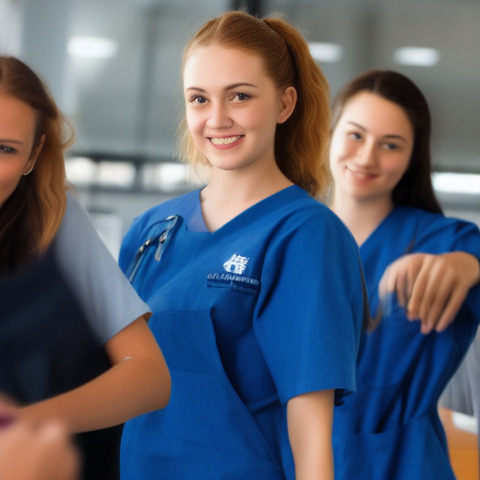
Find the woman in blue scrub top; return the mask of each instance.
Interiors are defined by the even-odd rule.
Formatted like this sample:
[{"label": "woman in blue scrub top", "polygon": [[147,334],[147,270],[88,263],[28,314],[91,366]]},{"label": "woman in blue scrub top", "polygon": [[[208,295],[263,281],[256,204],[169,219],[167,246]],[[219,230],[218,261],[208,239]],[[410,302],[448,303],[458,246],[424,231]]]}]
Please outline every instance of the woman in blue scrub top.
[{"label": "woman in blue scrub top", "polygon": [[334,181],[331,207],[349,227],[359,245],[364,268],[372,317],[378,317],[378,326],[365,336],[359,356],[357,375],[357,391],[335,410],[334,437],[336,480],[430,480],[455,479],[449,461],[446,440],[437,412],[437,402],[443,389],[459,365],[475,334],[480,316],[480,290],[479,283],[480,234],[477,226],[464,221],[445,217],[434,195],[430,175],[430,117],[427,103],[418,88],[403,75],[389,71],[370,71],[354,79],[339,92],[333,104],[333,130],[330,151],[330,163]]},{"label": "woman in blue scrub top", "polygon": [[135,221],[123,243],[119,261],[139,293],[154,311],[149,324],[163,351],[172,376],[172,395],[167,409],[142,416],[125,424],[121,449],[121,479],[272,480],[302,478],[333,479],[331,430],[334,402],[355,388],[355,364],[365,310],[361,264],[356,244],[345,226],[328,208],[311,197],[323,194],[329,181],[328,164],[324,154],[328,140],[329,112],[327,83],[299,32],[280,19],[261,19],[239,12],[229,12],[206,23],[189,42],[184,55],[183,78],[187,128],[183,147],[191,162],[209,167],[209,181],[205,187],[152,208]]}]

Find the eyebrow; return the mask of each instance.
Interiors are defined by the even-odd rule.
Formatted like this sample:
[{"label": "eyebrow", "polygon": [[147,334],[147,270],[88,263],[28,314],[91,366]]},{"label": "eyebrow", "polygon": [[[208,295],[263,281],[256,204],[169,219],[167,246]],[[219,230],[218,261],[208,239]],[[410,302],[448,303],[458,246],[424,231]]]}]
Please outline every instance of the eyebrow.
[{"label": "eyebrow", "polygon": [[12,143],[20,145],[23,145],[24,143],[23,141],[14,139],[7,139],[9,138],[4,139],[0,138],[0,143]]},{"label": "eyebrow", "polygon": [[[246,82],[241,82],[230,85],[228,85],[224,90],[228,91],[241,87],[250,87],[257,88],[257,86],[253,84]],[[202,88],[193,86],[186,88],[185,91],[190,91],[192,90],[202,92],[206,92],[206,90]]]},{"label": "eyebrow", "polygon": [[[398,139],[407,142],[407,140],[404,136],[395,134],[386,134],[388,135],[383,135],[382,138],[393,139]],[[347,121],[347,123],[352,125],[360,129],[365,132],[368,130],[363,126],[354,121]]]}]

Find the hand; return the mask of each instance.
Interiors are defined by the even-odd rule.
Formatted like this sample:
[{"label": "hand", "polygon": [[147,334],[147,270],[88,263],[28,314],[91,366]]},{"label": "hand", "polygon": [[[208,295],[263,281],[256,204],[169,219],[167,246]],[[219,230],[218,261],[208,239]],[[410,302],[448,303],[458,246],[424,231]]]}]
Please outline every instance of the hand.
[{"label": "hand", "polygon": [[13,423],[0,428],[0,479],[5,480],[74,480],[78,478],[79,459],[78,454],[65,430],[59,423],[51,421],[35,426],[20,420],[14,420]]},{"label": "hand", "polygon": [[405,308],[409,320],[421,320],[421,333],[427,334],[433,330],[441,331],[448,327],[454,319],[467,295],[470,288],[480,280],[480,263],[474,256],[464,252],[451,252],[437,255],[419,253],[406,255],[393,262],[385,271],[379,284],[379,295],[382,300],[388,294],[395,293],[399,304]]}]

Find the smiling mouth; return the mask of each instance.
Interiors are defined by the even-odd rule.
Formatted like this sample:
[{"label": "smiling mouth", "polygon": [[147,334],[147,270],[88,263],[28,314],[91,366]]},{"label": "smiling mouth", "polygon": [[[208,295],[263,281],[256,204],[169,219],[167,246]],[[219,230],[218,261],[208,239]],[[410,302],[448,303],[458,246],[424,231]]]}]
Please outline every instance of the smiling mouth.
[{"label": "smiling mouth", "polygon": [[375,173],[363,170],[356,170],[351,168],[347,168],[348,171],[352,174],[358,177],[363,178],[370,178],[378,176]]},{"label": "smiling mouth", "polygon": [[233,143],[237,141],[244,136],[242,135],[237,135],[239,136],[225,137],[221,138],[217,137],[211,137],[210,140],[214,145],[228,145]]}]

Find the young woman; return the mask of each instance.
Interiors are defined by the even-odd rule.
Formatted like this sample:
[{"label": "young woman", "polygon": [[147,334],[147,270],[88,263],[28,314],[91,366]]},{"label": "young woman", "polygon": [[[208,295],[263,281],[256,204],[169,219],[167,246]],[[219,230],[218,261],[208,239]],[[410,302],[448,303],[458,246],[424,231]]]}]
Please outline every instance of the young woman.
[{"label": "young woman", "polygon": [[331,211],[310,196],[323,194],[329,179],[325,153],[329,124],[328,87],[301,34],[282,20],[261,19],[239,12],[229,12],[204,24],[184,50],[183,77],[187,127],[184,148],[190,160],[209,167],[208,186],[152,208],[134,222],[123,243],[119,262],[144,300],[153,308],[150,325],[163,351],[172,374],[172,397],[167,409],[142,416],[125,424],[121,452],[122,479],[284,479],[333,478],[331,430],[335,392],[338,397],[355,387],[355,363],[365,305],[358,249],[347,229]]},{"label": "young woman", "polygon": [[[64,138],[66,123],[45,86],[34,72],[22,62],[12,57],[0,57],[0,274],[3,281],[17,278],[27,266],[40,259],[53,258],[84,313],[97,341],[104,346],[112,365],[105,373],[80,387],[57,396],[18,409],[17,415],[33,420],[54,416],[64,423],[70,432],[83,432],[120,424],[130,417],[166,406],[170,392],[170,377],[161,352],[146,323],[150,310],[138,297],[96,233],[86,213],[71,194],[67,192],[63,152],[70,142]],[[25,368],[42,376],[46,385],[55,384],[56,378],[50,378],[49,365],[66,362],[78,339],[70,338],[61,353],[49,351],[49,344],[45,343],[45,370],[37,371],[41,366],[25,364]],[[59,317],[59,326],[70,319]],[[80,372],[85,365],[77,365]]]},{"label": "young woman", "polygon": [[336,478],[366,480],[453,479],[444,433],[437,412],[437,401],[443,389],[458,366],[474,336],[480,316],[480,286],[470,288],[480,281],[480,233],[477,227],[467,222],[444,217],[433,192],[430,176],[430,117],[427,103],[418,88],[403,75],[389,71],[370,71],[354,79],[339,92],[333,104],[333,130],[330,148],[330,162],[334,183],[331,207],[344,221],[359,244],[364,267],[372,317],[377,317],[379,322],[375,329],[367,334],[359,355],[356,392],[346,398],[344,404],[335,410],[334,439]]}]

